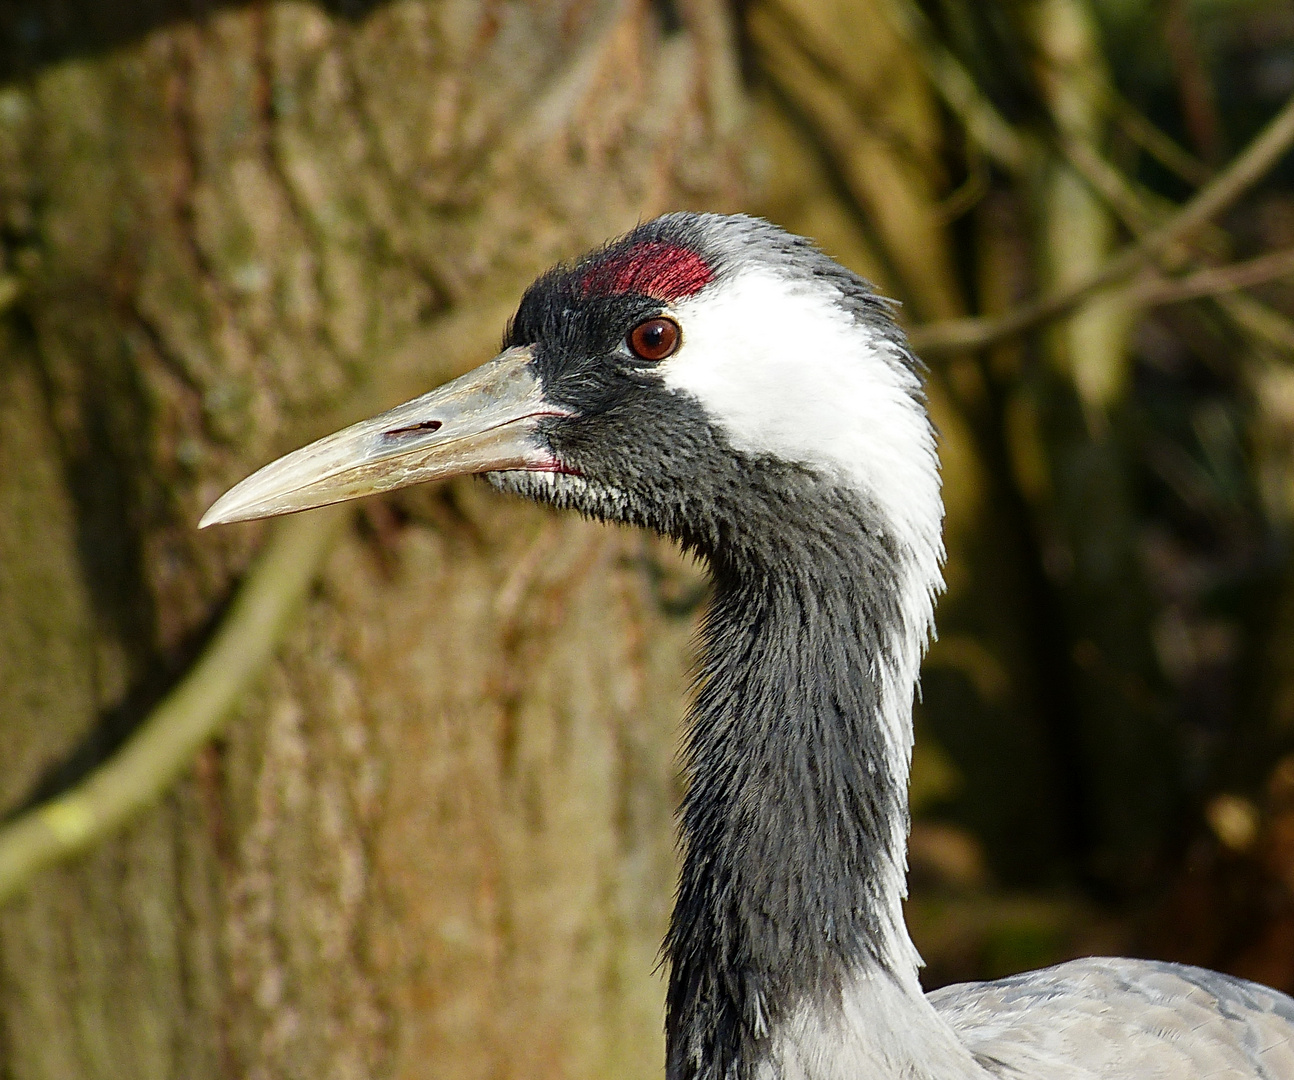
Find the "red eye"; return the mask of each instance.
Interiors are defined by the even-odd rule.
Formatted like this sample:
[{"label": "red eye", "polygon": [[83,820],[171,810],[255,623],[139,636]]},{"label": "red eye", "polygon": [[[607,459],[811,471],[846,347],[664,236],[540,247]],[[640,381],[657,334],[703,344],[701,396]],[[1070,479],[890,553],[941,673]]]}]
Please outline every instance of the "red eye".
[{"label": "red eye", "polygon": [[659,361],[673,354],[677,349],[681,340],[681,331],[677,323],[671,319],[663,317],[657,317],[645,321],[636,326],[628,335],[627,342],[632,352],[641,359],[652,361]]}]

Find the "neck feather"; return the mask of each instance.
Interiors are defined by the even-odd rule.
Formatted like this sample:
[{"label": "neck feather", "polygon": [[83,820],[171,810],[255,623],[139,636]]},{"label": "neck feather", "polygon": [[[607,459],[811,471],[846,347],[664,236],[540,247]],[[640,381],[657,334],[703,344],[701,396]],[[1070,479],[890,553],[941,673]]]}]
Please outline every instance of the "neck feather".
[{"label": "neck feather", "polygon": [[842,995],[861,978],[877,977],[919,997],[916,954],[903,921],[901,902],[906,893],[907,784],[912,741],[911,706],[922,651],[930,631],[933,596],[940,583],[938,519],[923,537],[885,529],[885,518],[854,491],[832,488],[799,520],[811,523],[730,544],[710,554],[717,589],[702,635],[701,668],[685,754],[690,783],[682,814],[684,867],[667,949],[671,967],[668,1028],[670,1080],[752,1078],[787,1026],[806,1009],[840,1010]]}]

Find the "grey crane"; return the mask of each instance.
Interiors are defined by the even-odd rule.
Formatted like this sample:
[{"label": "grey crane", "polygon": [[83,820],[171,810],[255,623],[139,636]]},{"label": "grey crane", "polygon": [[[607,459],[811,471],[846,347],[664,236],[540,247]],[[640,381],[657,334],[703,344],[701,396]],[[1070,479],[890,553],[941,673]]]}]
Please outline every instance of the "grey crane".
[{"label": "grey crane", "polygon": [[684,751],[688,788],[681,812],[683,866],[668,936],[667,1071],[668,1080],[1223,1080],[1294,1080],[1294,1000],[1260,985],[1193,967],[1126,959],[1085,959],[1001,980],[921,992],[918,957],[903,918],[912,701],[941,581],[942,509],[934,433],[926,413],[919,365],[882,297],[807,241],[752,217],[678,213],[653,220],[577,262],[548,271],[525,292],[496,359],[437,390],[289,454],[232,488],[203,517],[203,526],[290,512],[448,475],[482,473],[501,490],[670,536],[708,562],[715,588],[700,638],[700,666]]}]

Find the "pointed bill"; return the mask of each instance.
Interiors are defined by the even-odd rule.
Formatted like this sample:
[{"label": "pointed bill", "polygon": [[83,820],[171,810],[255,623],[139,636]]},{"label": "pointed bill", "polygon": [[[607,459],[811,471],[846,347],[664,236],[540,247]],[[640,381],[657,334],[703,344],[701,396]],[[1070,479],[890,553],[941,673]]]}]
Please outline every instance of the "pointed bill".
[{"label": "pointed bill", "polygon": [[528,348],[512,348],[473,371],[425,395],[321,439],[267,465],[224,494],[204,515],[198,527],[285,514],[444,477],[503,470],[557,471],[560,466],[534,435],[542,416],[567,415],[569,411],[546,402],[531,365],[532,354]]}]

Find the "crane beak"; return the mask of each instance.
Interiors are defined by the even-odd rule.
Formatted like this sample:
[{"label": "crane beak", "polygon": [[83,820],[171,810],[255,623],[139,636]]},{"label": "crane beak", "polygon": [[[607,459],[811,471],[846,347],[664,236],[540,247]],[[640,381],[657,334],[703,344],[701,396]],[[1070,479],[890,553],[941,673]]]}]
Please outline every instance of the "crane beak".
[{"label": "crane beak", "polygon": [[565,471],[535,435],[540,417],[571,414],[545,400],[533,368],[530,348],[510,348],[486,364],[418,398],[314,442],[263,467],[219,498],[200,520],[199,527],[279,515],[330,504],[438,478],[504,470]]}]

